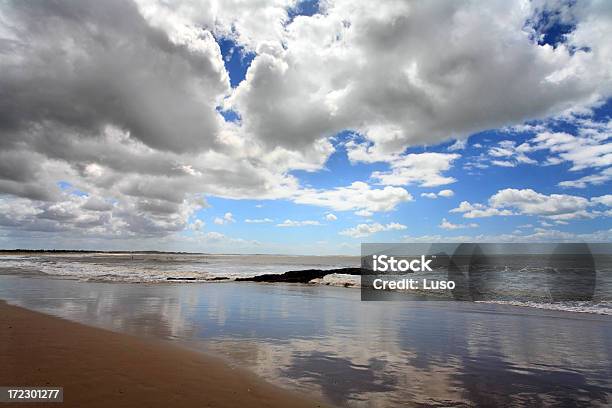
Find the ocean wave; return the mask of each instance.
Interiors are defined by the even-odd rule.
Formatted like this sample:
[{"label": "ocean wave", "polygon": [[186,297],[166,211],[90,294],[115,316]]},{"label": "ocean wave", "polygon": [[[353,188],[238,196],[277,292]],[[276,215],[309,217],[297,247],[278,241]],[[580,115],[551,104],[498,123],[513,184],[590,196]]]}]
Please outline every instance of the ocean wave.
[{"label": "ocean wave", "polygon": [[323,276],[323,278],[316,278],[308,282],[312,284],[317,284],[333,286],[344,287],[361,287],[361,276],[357,275],[344,274],[338,273],[334,273]]},{"label": "ocean wave", "polygon": [[591,301],[576,301],[554,302],[523,301],[515,300],[487,300],[485,301],[478,301],[475,303],[481,303],[507,305],[557,311],[584,313],[607,315],[612,315],[612,302],[608,301],[593,302]]}]

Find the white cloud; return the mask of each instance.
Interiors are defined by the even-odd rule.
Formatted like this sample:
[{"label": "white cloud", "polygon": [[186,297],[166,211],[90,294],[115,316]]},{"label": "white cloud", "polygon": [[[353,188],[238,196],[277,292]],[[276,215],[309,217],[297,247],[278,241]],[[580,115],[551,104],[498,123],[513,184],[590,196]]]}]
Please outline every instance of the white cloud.
[{"label": "white cloud", "polygon": [[200,219],[196,219],[191,225],[191,229],[195,231],[200,231],[204,228],[205,224],[205,222]]},{"label": "white cloud", "polygon": [[244,222],[247,223],[259,224],[262,223],[271,223],[275,221],[269,218],[264,218],[262,219],[245,219]]},{"label": "white cloud", "polygon": [[515,167],[519,164],[537,164],[537,161],[527,156],[527,153],[533,150],[531,146],[527,143],[523,143],[518,146],[515,141],[508,140],[500,141],[497,146],[493,147],[488,151],[488,155],[496,159],[492,160],[490,164],[503,167]]},{"label": "white cloud", "polygon": [[488,207],[482,204],[477,203],[473,204],[466,201],[462,201],[458,207],[451,210],[448,212],[455,213],[463,213],[463,218],[477,218],[495,216],[501,215],[502,216],[513,215],[512,211],[505,209],[506,210],[501,210],[494,208]]},{"label": "white cloud", "polygon": [[489,203],[494,208],[512,208],[525,215],[535,215],[547,217],[554,219],[575,218],[583,217],[586,213],[585,211],[588,205],[588,200],[583,197],[560,194],[545,195],[530,189],[506,189],[501,190],[490,198]]},{"label": "white cloud", "polygon": [[314,226],[318,226],[322,225],[319,221],[311,220],[295,220],[287,219],[281,223],[277,224],[278,227],[295,227]]},{"label": "white cloud", "polygon": [[612,241],[612,229],[600,230],[589,233],[578,233],[549,229],[537,229],[532,233],[520,233],[489,235],[484,234],[474,235],[446,236],[440,235],[404,236],[402,238],[404,242],[423,242],[427,243],[436,242],[473,242],[496,243],[508,243],[517,242],[517,243],[530,242],[602,242],[606,243]]},{"label": "white cloud", "polygon": [[595,203],[596,204],[601,204],[610,207],[612,207],[612,194],[602,195],[604,196],[595,197],[591,198],[591,202]]},{"label": "white cloud", "polygon": [[218,225],[222,225],[230,223],[234,223],[236,222],[231,212],[226,212],[222,218],[221,217],[217,217],[214,219],[214,223]]},{"label": "white cloud", "polygon": [[[69,192],[63,192],[57,201],[33,201],[21,198],[8,197],[0,199],[0,229],[19,227],[24,234],[33,233],[66,234],[72,238],[94,237],[108,239],[117,239],[133,237],[148,237],[164,235],[184,230],[189,227],[188,220],[200,206],[197,200],[189,200],[171,205],[153,200],[138,202],[126,202],[116,203],[108,207],[91,206],[92,197],[74,195]],[[102,198],[93,201],[102,202]]]},{"label": "white cloud", "polygon": [[384,225],[379,223],[363,224],[358,224],[357,226],[341,231],[340,234],[356,238],[366,237],[370,235],[374,234],[378,232],[396,230],[404,230],[408,228],[404,225],[399,223],[392,222]]},{"label": "white cloud", "polygon": [[577,136],[566,133],[558,132],[553,133],[548,131],[540,133],[532,140],[533,150],[547,150],[553,154],[552,158],[558,161],[567,161],[572,163],[571,171],[576,171],[588,168],[594,168],[609,167],[612,163],[612,140],[609,140],[612,130],[612,120],[605,125],[605,128],[596,128],[583,126],[580,130],[581,134]]},{"label": "white cloud", "polygon": [[576,129],[574,134],[550,131],[545,124],[516,126],[508,128],[507,132],[537,132],[536,136],[519,145],[510,140],[500,141],[498,145],[489,149],[488,156],[493,159],[489,162],[494,165],[506,167],[515,167],[520,164],[539,164],[536,160],[528,157],[527,153],[547,152],[548,156],[540,164],[546,166],[558,165],[564,163],[571,163],[570,171],[575,172],[587,169],[600,169],[598,173],[588,175],[572,180],[560,181],[559,186],[569,188],[584,188],[590,184],[597,185],[605,183],[612,179],[612,141],[609,137],[612,133],[612,120],[596,122],[589,118],[566,115],[558,120]]},{"label": "white cloud", "polygon": [[462,229],[465,228],[474,228],[478,227],[478,224],[474,223],[464,224],[454,224],[446,219],[447,218],[443,218],[439,226],[440,228],[448,230]]},{"label": "white cloud", "polygon": [[612,180],[612,167],[610,167],[600,172],[600,173],[588,175],[574,180],[568,180],[560,182],[559,185],[560,187],[571,188],[586,188],[590,184],[595,185],[599,185],[604,184]]},{"label": "white cloud", "polygon": [[404,189],[400,187],[387,186],[380,189],[373,189],[367,183],[361,182],[354,182],[350,186],[344,187],[339,187],[329,190],[302,189],[294,195],[293,201],[299,204],[306,204],[319,206],[328,208],[338,211],[366,211],[370,213],[392,211],[402,202],[412,201],[413,197]]},{"label": "white cloud", "polygon": [[491,164],[502,167],[516,167],[516,163],[514,162],[499,160],[493,160],[492,159]]},{"label": "white cloud", "polygon": [[437,194],[432,192],[425,193],[421,193],[421,197],[432,199],[436,199],[438,197],[444,197],[448,198],[454,196],[454,191],[449,189],[440,190]]},{"label": "white cloud", "polygon": [[374,214],[370,211],[366,210],[358,210],[357,212],[356,210],[354,214],[359,216],[366,217],[370,217]]},{"label": "white cloud", "polygon": [[447,148],[448,151],[452,151],[463,150],[466,148],[467,144],[467,139],[458,139],[451,145]]},{"label": "white cloud", "polygon": [[417,184],[423,187],[433,187],[453,183],[457,180],[452,177],[444,176],[441,174],[450,169],[453,161],[460,157],[458,154],[430,153],[421,153],[419,154],[409,154],[398,158],[390,163],[391,168],[391,172],[383,172],[377,171],[372,174],[372,178],[379,180],[381,184],[388,185],[400,185]]},{"label": "white cloud", "polygon": [[332,213],[328,213],[327,215],[326,213],[325,219],[328,221],[335,221],[337,220],[337,216]]},{"label": "white cloud", "polygon": [[473,218],[517,214],[543,217],[557,221],[564,221],[582,218],[592,218],[597,215],[587,210],[590,204],[589,200],[583,197],[561,194],[555,194],[547,195],[539,193],[531,189],[509,189],[499,191],[488,199],[488,205],[476,203],[474,204],[464,201],[456,208],[449,212],[462,213],[464,218]]},{"label": "white cloud", "polygon": [[[323,13],[312,18],[297,18],[287,26],[282,39],[275,35],[261,45],[247,77],[232,96],[230,104],[242,113],[245,130],[260,136],[268,143],[301,148],[320,138],[347,128],[358,132],[371,143],[354,152],[353,158],[361,161],[382,160],[401,153],[410,145],[431,144],[450,138],[460,139],[480,130],[495,128],[559,114],[569,109],[580,110],[610,93],[609,64],[610,47],[608,39],[611,33],[608,9],[595,2],[571,6],[547,3],[547,11],[571,14],[577,26],[564,42],[553,46],[537,44],[534,22],[542,18],[542,6],[534,3],[493,2],[488,4],[452,3],[438,5],[427,2],[412,4],[397,2],[374,4],[338,0],[325,2]],[[445,27],[445,36],[430,27]],[[453,38],[453,45],[449,50],[447,38]],[[392,25],[393,35],[387,35]]]},{"label": "white cloud", "polygon": [[352,164],[361,163],[389,162],[395,160],[400,156],[397,151],[385,151],[384,146],[376,145],[371,142],[365,142],[359,143],[354,140],[350,140],[345,145],[347,152],[348,159]]}]

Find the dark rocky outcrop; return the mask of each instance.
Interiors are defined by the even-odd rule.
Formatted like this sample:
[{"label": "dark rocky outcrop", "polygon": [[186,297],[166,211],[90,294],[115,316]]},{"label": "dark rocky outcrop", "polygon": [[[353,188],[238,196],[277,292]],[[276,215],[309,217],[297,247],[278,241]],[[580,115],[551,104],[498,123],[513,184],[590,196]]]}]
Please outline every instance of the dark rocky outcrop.
[{"label": "dark rocky outcrop", "polygon": [[322,278],[327,275],[336,273],[340,274],[361,275],[361,268],[339,268],[337,269],[324,270],[318,269],[314,269],[291,271],[286,272],[282,274],[266,274],[253,277],[243,278],[237,278],[236,281],[270,282],[271,283],[281,282],[300,283],[307,283],[314,279]]}]

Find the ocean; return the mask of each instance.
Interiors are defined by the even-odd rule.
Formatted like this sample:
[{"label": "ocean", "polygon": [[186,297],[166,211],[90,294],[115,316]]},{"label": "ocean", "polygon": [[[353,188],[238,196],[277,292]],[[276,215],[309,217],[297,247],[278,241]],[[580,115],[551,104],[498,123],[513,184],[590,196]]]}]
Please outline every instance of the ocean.
[{"label": "ocean", "polygon": [[[360,266],[360,256],[303,256],[137,253],[81,253],[24,255],[8,254],[0,255],[0,275],[39,276],[86,281],[136,283],[166,283],[171,279],[184,280],[183,284],[211,284],[224,283],[223,279],[232,280],[269,274],[282,274],[288,271],[314,269],[329,270]],[[577,283],[566,278],[580,271],[580,264],[571,270],[571,260],[561,260],[568,266],[562,271],[557,268],[550,268],[549,257],[534,255],[522,256],[497,256],[476,274],[472,275],[469,283],[471,291],[475,285],[479,295],[468,299],[475,302],[494,303],[553,310],[612,315],[612,255],[598,255],[592,269],[592,295],[589,299],[558,297],[560,284],[570,288]],[[361,285],[360,276],[332,273],[322,278],[313,280],[313,284],[347,287],[350,291]],[[467,276],[466,270],[449,270],[448,265],[438,265],[433,271],[412,274],[416,280],[425,277],[436,280],[453,279],[459,282]]]}]

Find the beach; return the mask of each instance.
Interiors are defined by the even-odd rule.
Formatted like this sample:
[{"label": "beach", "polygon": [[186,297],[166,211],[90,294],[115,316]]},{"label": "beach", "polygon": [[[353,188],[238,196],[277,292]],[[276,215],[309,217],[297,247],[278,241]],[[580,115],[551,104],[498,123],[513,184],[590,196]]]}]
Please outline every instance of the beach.
[{"label": "beach", "polygon": [[33,407],[290,407],[383,408],[612,407],[612,0],[450,1],[248,0],[0,0],[0,408],[21,392]]},{"label": "beach", "polygon": [[[210,356],[222,359],[222,373],[232,369],[247,372],[276,386],[333,406],[357,407],[430,406],[608,406],[612,400],[612,342],[612,318],[608,315],[542,309],[501,304],[466,302],[404,301],[362,302],[359,289],[315,284],[267,283],[225,281],[197,282],[105,282],[30,273],[21,276],[11,269],[0,275],[0,298],[16,306],[58,317],[86,326],[102,329],[120,343],[143,345],[169,343],[190,356],[202,356],[204,373],[176,371],[181,364],[174,362],[174,368],[154,369],[158,354],[134,360],[133,373],[142,373],[148,381],[164,381],[167,387],[185,388],[185,384],[197,384],[198,389],[205,389],[219,379],[205,368]],[[40,335],[41,326],[37,322],[23,341],[24,353],[30,342],[41,351],[53,350]],[[70,397],[69,378],[55,376],[43,379],[65,387],[65,400]],[[225,403],[233,404],[235,394],[225,392]],[[97,350],[88,354],[99,355],[97,349],[83,345],[83,350]],[[35,376],[36,371],[23,369]]]},{"label": "beach", "polygon": [[[136,406],[159,407],[238,407],[251,406],[274,407],[320,407],[322,404],[266,383],[249,372],[231,367],[221,360],[160,341],[153,341],[91,327],[13,306],[0,301],[0,384],[15,386],[62,386],[64,390],[64,403],[58,405],[69,407],[132,407]],[[45,406],[41,402],[30,406]],[[17,406],[29,406],[20,402]]]}]

